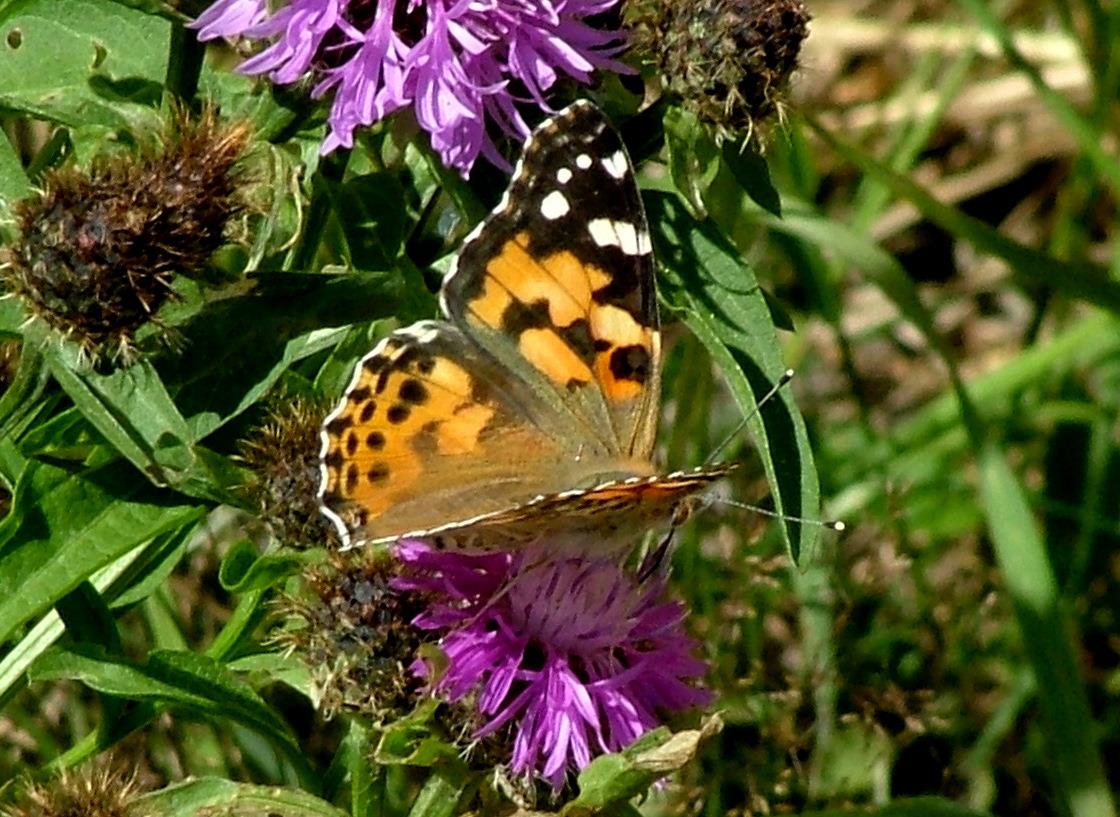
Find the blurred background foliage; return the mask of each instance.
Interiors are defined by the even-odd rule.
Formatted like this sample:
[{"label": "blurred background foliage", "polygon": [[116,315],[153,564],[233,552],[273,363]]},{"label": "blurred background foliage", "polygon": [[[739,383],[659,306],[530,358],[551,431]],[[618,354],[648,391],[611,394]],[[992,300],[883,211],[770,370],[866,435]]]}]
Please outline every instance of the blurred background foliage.
[{"label": "blurred background foliage", "polygon": [[[1117,153],[1120,9],[1096,1],[1016,3],[813,0],[810,33],[778,123],[758,126],[766,165],[731,141],[720,147],[680,109],[665,114],[665,140],[637,149],[654,225],[671,223],[682,208],[744,256],[767,297],[783,352],[819,474],[823,517],[845,520],[847,532],[803,535],[799,564],[791,565],[781,525],[720,501],[681,532],[674,585],[693,611],[689,626],[703,640],[725,729],[702,744],[698,758],[639,808],[645,814],[745,815],[870,808],[903,814],[1111,815],[1120,776],[1120,424],[1120,273],[1113,242],[1120,163]],[[246,478],[235,452],[268,416],[266,394],[335,394],[388,315],[406,321],[432,314],[438,263],[489,203],[472,191],[501,189],[485,178],[468,186],[417,148],[406,125],[378,130],[343,179],[335,159],[317,156],[321,127],[295,93],[268,93],[221,68],[226,54],[200,78],[201,93],[254,122],[253,187],[238,242],[218,252],[217,270],[279,270],[204,296],[202,284],[182,280],[165,320],[193,355],[190,366],[167,354],[157,373],[172,391],[71,374],[66,361],[32,351],[12,300],[0,301],[1,466],[0,614],[7,643],[1,663],[0,778],[72,765],[109,747],[149,790],[195,775],[307,786],[315,768],[334,787],[357,740],[341,720],[320,722],[307,699],[282,682],[300,671],[246,648],[268,612],[269,581],[227,575],[232,542],[264,535],[236,491]],[[0,3],[0,104],[9,144],[0,146],[1,194],[9,203],[27,194],[46,168],[132,147],[129,135],[160,129],[155,106],[175,67],[199,56],[162,4],[24,0]],[[675,467],[701,462],[737,423],[736,374],[711,363],[711,343],[678,270],[662,280],[663,299],[688,325],[669,325],[661,461]],[[195,650],[250,679],[268,704],[245,703],[241,718],[182,693],[152,691],[161,674],[105,680],[104,662],[138,660],[157,649],[181,656]],[[43,650],[63,633],[51,593],[71,578],[56,607],[70,639],[105,616],[114,638],[83,660]],[[99,491],[126,505],[125,516],[76,518],[45,536],[35,513],[55,520]],[[395,767],[372,813],[408,814],[409,775]],[[729,500],[766,504],[770,489],[761,464],[727,486]],[[98,452],[110,463],[78,487],[67,476]],[[90,80],[91,35],[114,68]],[[58,45],[44,55],[20,40],[41,31]],[[62,536],[68,546],[45,556],[26,545]],[[745,435],[725,453],[758,462]],[[29,459],[42,463],[32,481],[15,483]],[[338,265],[310,284],[295,272]],[[151,485],[134,477],[153,462],[160,467]],[[604,92],[629,114],[620,88]],[[58,22],[80,12],[81,30]],[[355,282],[343,268],[371,271]]]}]

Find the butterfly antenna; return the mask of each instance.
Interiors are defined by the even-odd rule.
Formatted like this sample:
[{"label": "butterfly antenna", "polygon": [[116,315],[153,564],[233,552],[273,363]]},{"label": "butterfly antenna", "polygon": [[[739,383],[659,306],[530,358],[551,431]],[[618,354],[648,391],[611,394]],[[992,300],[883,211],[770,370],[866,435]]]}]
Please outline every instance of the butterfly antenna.
[{"label": "butterfly antenna", "polygon": [[717,498],[712,501],[719,503],[746,510],[771,518],[815,526],[838,532],[846,530],[845,522],[838,520],[825,520],[813,519],[792,515],[788,515],[754,505],[726,498]]},{"label": "butterfly antenna", "polygon": [[771,399],[786,385],[791,381],[794,375],[794,369],[786,369],[775,384],[762,398],[758,400],[753,410],[746,414],[730,433],[711,453],[705,461],[704,465],[709,465],[718,458],[721,453],[736,439],[740,436],[743,430],[750,421],[761,412],[764,405]]}]

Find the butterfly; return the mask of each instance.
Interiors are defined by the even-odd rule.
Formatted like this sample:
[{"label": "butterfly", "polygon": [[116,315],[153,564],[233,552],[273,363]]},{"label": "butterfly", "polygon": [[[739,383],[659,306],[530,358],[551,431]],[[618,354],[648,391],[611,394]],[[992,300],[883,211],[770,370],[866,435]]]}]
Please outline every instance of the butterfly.
[{"label": "butterfly", "polygon": [[502,201],[465,241],[441,287],[442,320],[424,320],[392,332],[358,363],[343,399],[326,418],[322,430],[320,508],[339,531],[344,547],[421,537],[439,548],[470,551],[509,550],[538,541],[557,551],[616,553],[632,547],[653,525],[676,522],[704,490],[736,466],[724,464],[662,474],[651,463],[660,409],[661,341],[651,239],[631,161],[617,133],[596,105],[580,100],[541,124],[530,136]]}]

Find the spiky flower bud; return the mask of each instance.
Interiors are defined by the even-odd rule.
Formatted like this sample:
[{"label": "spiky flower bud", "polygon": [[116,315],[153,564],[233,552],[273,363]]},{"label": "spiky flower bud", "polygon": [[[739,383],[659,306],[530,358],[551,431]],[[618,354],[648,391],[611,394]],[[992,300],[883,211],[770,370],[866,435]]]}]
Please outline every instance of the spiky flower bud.
[{"label": "spiky flower bud", "polygon": [[241,446],[241,458],[254,474],[244,487],[242,492],[279,542],[292,547],[338,546],[338,533],[318,508],[320,433],[325,406],[307,398],[295,398],[288,403],[272,405],[266,422]]},{"label": "spiky flower bud", "polygon": [[129,807],[140,791],[134,775],[128,775],[107,760],[97,760],[72,770],[64,771],[57,777],[45,782],[36,782],[16,787],[16,796],[10,804],[0,807],[2,817],[129,817]]},{"label": "spiky flower bud", "polygon": [[657,68],[666,90],[680,98],[685,106],[716,129],[717,135],[754,131],[757,125],[776,110],[787,82],[795,69],[810,16],[800,0],[634,0],[628,6],[629,21],[636,34],[635,49]]},{"label": "spiky flower bud", "polygon": [[227,223],[238,210],[239,161],[250,139],[247,125],[221,123],[211,108],[195,120],[179,112],[158,139],[157,146],[98,160],[88,172],[68,166],[45,174],[40,193],[15,205],[14,216],[21,236],[0,255],[0,288],[16,293],[30,315],[78,342],[83,351],[97,360],[105,352],[126,362],[133,357],[133,338],[172,294],[171,281],[176,274],[194,274],[223,242]]},{"label": "spiky flower bud", "polygon": [[415,592],[393,590],[391,583],[397,572],[396,560],[382,549],[361,549],[342,553],[332,552],[327,563],[313,567],[303,575],[308,591],[305,598],[289,598],[282,602],[293,624],[278,637],[311,671],[319,710],[328,718],[342,709],[366,716],[377,725],[388,723],[413,710],[423,683],[410,669],[424,634],[411,623],[425,605]]}]

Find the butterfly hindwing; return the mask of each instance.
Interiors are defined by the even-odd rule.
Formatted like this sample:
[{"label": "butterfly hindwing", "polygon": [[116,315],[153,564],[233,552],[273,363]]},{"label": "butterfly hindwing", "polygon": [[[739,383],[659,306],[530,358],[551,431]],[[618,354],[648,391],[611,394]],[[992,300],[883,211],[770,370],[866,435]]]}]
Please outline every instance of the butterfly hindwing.
[{"label": "butterfly hindwing", "polygon": [[525,405],[533,402],[453,326],[443,321],[423,321],[391,334],[360,361],[343,401],[327,418],[322,433],[320,504],[349,545],[354,532],[358,542],[385,539],[433,527],[450,518],[464,518],[508,507],[556,487],[549,475],[571,457],[540,425],[547,425],[549,418],[533,417]]},{"label": "butterfly hindwing", "polygon": [[504,201],[465,243],[443,287],[442,302],[447,316],[503,364],[530,383],[539,394],[581,422],[581,434],[613,454],[649,459],[655,437],[660,375],[659,325],[649,233],[632,166],[621,140],[600,111],[588,102],[575,103],[537,129],[528,143]]}]

